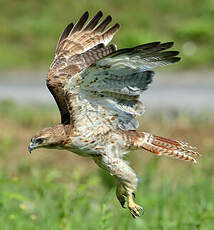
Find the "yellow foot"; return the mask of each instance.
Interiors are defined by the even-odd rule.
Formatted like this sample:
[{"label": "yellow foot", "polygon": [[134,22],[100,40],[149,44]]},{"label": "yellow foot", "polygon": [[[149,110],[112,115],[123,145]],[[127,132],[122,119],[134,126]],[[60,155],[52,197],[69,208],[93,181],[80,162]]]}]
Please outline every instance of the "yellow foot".
[{"label": "yellow foot", "polygon": [[133,196],[132,194],[128,196],[128,207],[133,218],[135,218],[141,216],[141,212],[143,215],[144,211],[143,207],[142,207],[138,205],[134,202]]}]

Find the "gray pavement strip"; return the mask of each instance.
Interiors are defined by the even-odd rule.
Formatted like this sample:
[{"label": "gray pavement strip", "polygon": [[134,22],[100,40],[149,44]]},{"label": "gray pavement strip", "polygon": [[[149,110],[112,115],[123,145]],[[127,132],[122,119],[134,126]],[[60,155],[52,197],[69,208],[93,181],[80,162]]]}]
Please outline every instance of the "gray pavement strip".
[{"label": "gray pavement strip", "polygon": [[[184,109],[192,111],[207,110],[214,112],[214,71],[207,71],[172,72],[159,72],[157,71],[153,82],[150,86],[148,90],[144,92],[143,99],[147,110],[152,111],[158,109]],[[8,73],[0,73],[0,100],[11,100],[23,104],[30,104],[34,103],[39,104],[53,104],[55,103],[53,98],[46,87],[45,81],[46,73],[40,72],[14,72]]]}]

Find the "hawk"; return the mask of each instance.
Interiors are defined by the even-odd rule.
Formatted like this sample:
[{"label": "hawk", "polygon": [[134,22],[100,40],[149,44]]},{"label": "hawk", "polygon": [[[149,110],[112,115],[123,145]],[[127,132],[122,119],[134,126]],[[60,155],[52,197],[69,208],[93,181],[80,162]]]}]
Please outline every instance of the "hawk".
[{"label": "hawk", "polygon": [[119,49],[113,44],[108,45],[121,26],[117,23],[107,29],[106,28],[113,18],[109,15],[100,23],[98,22],[104,14],[100,11],[86,24],[89,15],[87,11],[83,14],[76,24],[70,23],[61,35],[57,44],[55,57],[49,69],[47,77],[47,86],[54,98],[58,106],[61,116],[61,124],[41,130],[32,138],[28,148],[30,152],[35,149],[43,148],[68,150],[82,156],[91,157],[97,165],[106,170],[117,179],[116,195],[123,208],[127,204],[128,209],[133,217],[139,217],[143,212],[143,208],[134,202],[134,198],[137,185],[137,178],[135,172],[123,158],[128,151],[134,149],[140,149],[149,151],[157,155],[163,155],[195,163],[196,163],[194,156],[200,155],[193,148],[186,143],[165,138],[145,132],[135,131],[138,127],[138,122],[136,116],[143,115],[144,111],[143,98],[143,91],[147,89],[154,75],[152,68],[178,62],[180,59],[177,51],[166,51],[173,46],[173,42],[155,42],[139,45],[132,48]]}]

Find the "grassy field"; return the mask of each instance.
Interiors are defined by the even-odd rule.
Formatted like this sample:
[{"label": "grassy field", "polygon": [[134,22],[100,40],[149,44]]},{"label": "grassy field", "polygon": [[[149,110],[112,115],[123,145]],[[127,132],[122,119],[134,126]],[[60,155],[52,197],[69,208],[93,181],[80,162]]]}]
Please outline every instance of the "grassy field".
[{"label": "grassy field", "polygon": [[197,165],[162,157],[158,158],[147,152],[131,152],[128,157],[141,180],[136,195],[136,199],[145,209],[145,215],[134,221],[127,210],[121,208],[115,197],[115,183],[112,177],[101,170],[88,158],[82,158],[70,152],[46,150],[38,150],[29,155],[27,151],[27,145],[32,135],[41,128],[57,123],[59,119],[56,108],[35,106],[29,107],[19,107],[9,102],[0,102],[0,109],[0,229],[9,230],[71,230],[75,229],[94,230],[99,229],[112,230],[134,229],[175,230],[212,230],[214,225],[214,158],[213,154],[214,144],[214,118],[203,112],[194,116],[183,111],[181,113],[173,112],[165,114],[155,114],[151,116],[147,115],[141,121],[140,129],[160,135],[187,141],[193,145],[197,145],[202,155]]},{"label": "grassy field", "polygon": [[[113,178],[95,165],[93,161],[88,158],[82,158],[69,152],[53,150],[37,150],[30,155],[26,149],[32,135],[42,128],[59,123],[59,115],[56,107],[51,107],[34,105],[28,106],[20,106],[8,101],[0,102],[0,230],[96,230],[122,230],[126,229],[147,230],[213,230],[214,222],[214,158],[213,154],[214,144],[214,116],[202,111],[197,114],[191,114],[184,111],[176,112],[146,114],[141,121],[140,130],[188,142],[198,147],[202,155],[197,165],[163,157],[159,158],[145,151],[131,152],[127,157],[139,177],[139,184],[135,200],[145,208],[145,214],[136,220],[132,218],[127,210],[121,208],[115,196],[115,182]],[[121,26],[120,32],[115,36],[114,41],[119,48],[138,45],[142,43],[154,41],[175,41],[175,49],[181,51],[182,62],[172,67],[177,69],[192,68],[208,68],[213,67],[214,55],[213,51],[214,45],[214,0],[185,1],[159,0],[155,1],[137,0],[130,1],[126,0],[109,1],[99,0],[61,0],[24,0],[20,1],[0,0],[1,11],[0,18],[1,22],[0,39],[0,71],[23,69],[30,70],[47,68],[53,57],[58,37],[66,25],[72,21],[75,22],[84,11],[89,10],[91,16],[101,9],[105,15],[112,14],[114,22],[119,22]]]},{"label": "grassy field", "polygon": [[111,14],[116,22],[121,23],[121,28],[114,41],[121,47],[132,46],[146,42],[155,41],[170,41],[172,40],[176,42],[176,49],[180,50],[183,61],[175,68],[212,67],[214,59],[213,49],[214,45],[213,39],[214,35],[214,4],[213,0],[191,0],[187,1],[183,0],[178,1],[164,0],[151,1],[145,0],[135,0],[131,1],[125,0],[110,1],[98,0],[81,0],[77,1],[71,0],[64,0],[60,1],[56,0],[24,0],[20,1],[8,0],[0,0],[1,10],[0,18],[2,26],[0,32],[0,70],[7,70],[13,68],[47,68],[53,57],[56,44],[59,35],[68,23],[76,21],[84,11],[89,10],[91,16],[101,9],[106,15]]}]

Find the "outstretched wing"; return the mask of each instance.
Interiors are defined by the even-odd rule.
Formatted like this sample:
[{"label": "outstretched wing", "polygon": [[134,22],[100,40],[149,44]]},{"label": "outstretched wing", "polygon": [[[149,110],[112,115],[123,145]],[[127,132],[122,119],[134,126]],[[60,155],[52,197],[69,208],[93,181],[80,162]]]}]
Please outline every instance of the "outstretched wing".
[{"label": "outstretched wing", "polygon": [[[176,62],[181,59],[177,56],[179,52],[175,51],[165,51],[173,46],[173,42],[162,43],[158,42],[154,42],[152,43],[146,44],[130,48],[118,50],[103,58],[98,60],[80,73],[72,77],[69,82],[69,86],[67,88],[70,92],[70,96],[76,92],[81,98],[89,103],[98,112],[97,117],[113,117],[114,123],[122,129],[129,130],[135,130],[138,126],[138,122],[135,116],[144,114],[144,107],[142,101],[142,92],[147,89],[148,85],[152,82],[152,78],[154,73],[151,69],[158,66],[162,66]],[[87,117],[93,116],[92,113],[87,112]],[[71,98],[68,98],[69,103],[72,104]],[[80,108],[78,115],[84,110]],[[82,107],[87,105],[83,103]],[[72,106],[69,107],[72,111]],[[100,110],[96,108],[101,108]]]},{"label": "outstretched wing", "polygon": [[60,37],[57,45],[55,57],[51,65],[48,73],[47,82],[47,86],[51,93],[55,99],[61,114],[61,122],[64,124],[70,124],[70,113],[64,95],[64,91],[63,89],[66,84],[71,76],[79,72],[96,61],[115,51],[117,46],[113,45],[107,46],[119,28],[119,24],[115,24],[107,30],[105,30],[106,26],[110,23],[112,19],[111,16],[107,16],[99,25],[98,23],[103,15],[100,10],[89,22],[85,27],[84,25],[87,20],[89,15],[88,12],[84,13],[77,23],[74,26],[72,22],[67,26],[63,32]]}]

